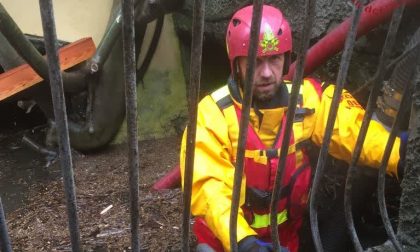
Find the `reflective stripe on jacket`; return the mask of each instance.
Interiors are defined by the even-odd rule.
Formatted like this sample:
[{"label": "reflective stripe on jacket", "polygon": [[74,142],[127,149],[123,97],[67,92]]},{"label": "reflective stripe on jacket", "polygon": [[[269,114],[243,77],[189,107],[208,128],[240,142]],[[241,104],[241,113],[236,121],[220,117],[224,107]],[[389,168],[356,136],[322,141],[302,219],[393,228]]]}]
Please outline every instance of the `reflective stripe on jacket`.
[{"label": "reflective stripe on jacket", "polygon": [[[230,91],[225,87],[206,97],[199,103],[197,118],[196,144],[194,164],[194,172],[192,192],[192,206],[191,210],[193,215],[203,218],[207,226],[221,243],[226,251],[230,251],[229,238],[229,221],[234,172],[234,160],[236,156],[237,144],[237,137],[233,136],[231,127],[226,118],[236,118],[235,111],[230,112],[233,116],[227,116],[223,114],[216,102],[221,100],[216,99],[217,93],[224,89]],[[350,161],[352,152],[354,147],[363,117],[364,111],[349,93],[344,90],[334,127],[330,147],[330,154],[339,159]],[[303,102],[306,108],[314,109],[316,113],[304,117],[301,123],[301,130],[294,129],[294,139],[310,139],[317,145],[321,144],[333,92],[335,86],[329,86],[323,93],[321,100],[312,84],[306,79],[301,88]],[[250,123],[253,129],[265,146],[271,146],[274,141],[278,129],[282,123],[283,115],[288,108],[282,107],[271,109],[261,109],[263,116],[260,122],[255,110],[251,108],[250,117]],[[369,128],[363,150],[360,159],[359,163],[378,168],[382,158],[382,154],[389,134],[379,123],[372,121]],[[238,241],[247,236],[257,234],[247,221],[244,211],[240,208],[238,217],[237,234]],[[400,139],[396,139],[387,170],[396,175],[396,169],[399,158],[398,152]],[[267,163],[267,157],[248,150],[246,157],[253,158],[256,163]],[[242,181],[240,197],[240,206],[245,205],[246,180],[245,175]],[[181,171],[183,176],[186,144],[185,133],[181,149]],[[241,104],[234,99],[235,104],[241,108]],[[294,152],[294,146],[289,147],[289,151]],[[288,221],[283,224],[288,225]]]}]

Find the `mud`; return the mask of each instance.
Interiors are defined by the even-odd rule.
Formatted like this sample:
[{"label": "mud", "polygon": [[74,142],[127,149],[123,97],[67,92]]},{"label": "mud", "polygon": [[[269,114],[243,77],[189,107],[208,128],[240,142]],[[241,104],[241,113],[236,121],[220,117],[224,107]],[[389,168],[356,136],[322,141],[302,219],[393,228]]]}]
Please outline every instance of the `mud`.
[{"label": "mud", "polygon": [[[77,202],[80,225],[81,238],[84,251],[130,251],[130,232],[127,160],[126,154],[127,150],[125,145],[118,145],[88,156],[84,156],[75,154],[74,162],[75,178],[77,189]],[[181,243],[181,220],[182,216],[181,193],[180,189],[157,193],[151,191],[152,184],[178,162],[179,144],[181,140],[177,137],[158,140],[143,141],[139,143],[140,156],[140,242],[142,251],[180,251]],[[50,182],[33,184],[29,188],[28,196],[24,205],[6,216],[13,247],[15,251],[70,251],[65,202],[61,177]],[[60,169],[57,163],[48,168],[52,172]],[[105,213],[100,213],[111,205],[113,206]]]}]

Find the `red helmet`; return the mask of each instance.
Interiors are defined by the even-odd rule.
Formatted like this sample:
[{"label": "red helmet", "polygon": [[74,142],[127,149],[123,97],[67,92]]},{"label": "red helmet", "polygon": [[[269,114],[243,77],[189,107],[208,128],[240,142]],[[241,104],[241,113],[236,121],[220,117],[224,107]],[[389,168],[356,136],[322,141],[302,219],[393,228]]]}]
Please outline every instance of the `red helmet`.
[{"label": "red helmet", "polygon": [[[267,5],[263,5],[262,15],[258,47],[257,52],[257,56],[266,56],[286,53],[292,51],[292,42],[291,29],[288,22],[284,17],[280,10],[274,7]],[[235,13],[229,23],[226,35],[226,43],[228,55],[231,64],[232,74],[234,71],[234,66],[233,66],[235,58],[239,56],[247,56],[250,41],[251,25],[253,9],[252,4],[239,10]]]}]

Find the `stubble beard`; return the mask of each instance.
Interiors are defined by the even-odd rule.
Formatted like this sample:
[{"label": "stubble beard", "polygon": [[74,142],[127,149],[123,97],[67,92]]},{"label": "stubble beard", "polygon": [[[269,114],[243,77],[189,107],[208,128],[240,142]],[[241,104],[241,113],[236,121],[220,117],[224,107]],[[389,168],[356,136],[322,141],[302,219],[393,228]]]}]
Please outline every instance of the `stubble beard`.
[{"label": "stubble beard", "polygon": [[253,99],[258,101],[265,102],[266,102],[274,98],[275,94],[276,94],[280,87],[281,83],[276,83],[273,89],[265,92],[261,92],[256,89],[254,89],[253,94]]}]

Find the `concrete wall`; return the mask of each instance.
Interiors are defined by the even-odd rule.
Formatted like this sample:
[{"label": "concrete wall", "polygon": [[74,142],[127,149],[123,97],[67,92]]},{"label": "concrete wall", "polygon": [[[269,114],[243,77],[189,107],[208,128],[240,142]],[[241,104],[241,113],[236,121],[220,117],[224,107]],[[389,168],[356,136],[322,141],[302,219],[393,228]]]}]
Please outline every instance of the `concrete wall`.
[{"label": "concrete wall", "polygon": [[[92,37],[96,45],[99,43],[107,24],[113,4],[114,0],[54,0],[53,2],[57,33],[59,39],[71,42],[79,39],[83,37]],[[40,11],[38,0],[0,0],[0,1],[24,33],[28,33],[34,35],[43,36]]]},{"label": "concrete wall", "polygon": [[[158,45],[156,53],[144,78],[143,83],[139,80],[138,89],[138,130],[140,139],[159,138],[176,134],[183,129],[183,124],[186,118],[187,111],[186,86],[181,61],[181,56],[179,48],[179,42],[174,29],[172,15],[166,15],[161,37]],[[146,38],[144,42],[140,57],[142,59],[147,50],[154,29],[154,23],[148,25]],[[114,142],[119,143],[126,139],[126,123],[125,121],[119,133]]]}]

